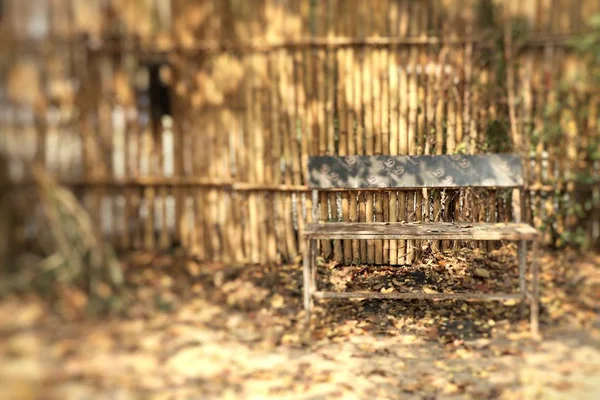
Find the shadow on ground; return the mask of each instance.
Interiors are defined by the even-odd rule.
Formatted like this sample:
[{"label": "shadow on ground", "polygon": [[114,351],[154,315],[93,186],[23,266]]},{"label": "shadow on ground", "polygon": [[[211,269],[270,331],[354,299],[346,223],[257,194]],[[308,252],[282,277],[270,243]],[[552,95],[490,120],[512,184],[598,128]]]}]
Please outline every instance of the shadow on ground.
[{"label": "shadow on ground", "polygon": [[[147,254],[131,254],[126,261],[128,283],[126,313],[94,319],[84,314],[80,300],[60,304],[61,319],[33,297],[10,298],[0,303],[0,398],[39,399],[102,398],[283,398],[316,399],[342,396],[346,398],[478,398],[524,399],[531,398],[600,398],[600,324],[598,317],[600,294],[600,256],[548,253],[539,258],[542,269],[542,343],[529,339],[528,310],[523,313],[518,304],[452,302],[392,301],[321,301],[312,320],[312,341],[306,341],[301,308],[301,274],[299,266],[239,266],[197,263],[192,260]],[[363,289],[376,290],[485,291],[506,290],[518,287],[514,248],[502,248],[485,257],[479,251],[465,250],[426,258],[415,268],[361,267],[337,267],[321,262],[319,283],[334,290]]]}]

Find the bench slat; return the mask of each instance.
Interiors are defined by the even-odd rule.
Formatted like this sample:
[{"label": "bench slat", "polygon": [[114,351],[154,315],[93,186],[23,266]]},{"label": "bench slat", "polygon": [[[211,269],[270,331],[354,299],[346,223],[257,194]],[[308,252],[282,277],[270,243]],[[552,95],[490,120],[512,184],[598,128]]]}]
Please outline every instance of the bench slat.
[{"label": "bench slat", "polygon": [[319,291],[312,294],[316,299],[396,299],[405,300],[420,299],[443,300],[469,300],[473,301],[480,300],[521,300],[526,297],[524,293],[448,293],[400,292],[385,293],[375,292],[337,292]]},{"label": "bench slat", "polygon": [[310,156],[308,165],[310,177],[309,186],[314,189],[326,189],[345,188],[349,189],[398,188],[409,189],[430,188],[479,187],[508,188],[523,186],[523,175],[520,157],[515,154],[491,154],[469,155],[454,154],[456,155],[419,155],[391,156],[387,155],[369,156]]},{"label": "bench slat", "polygon": [[522,223],[409,223],[396,223],[377,222],[371,223],[347,223],[330,222],[326,223],[312,223],[305,226],[304,235],[310,239],[451,239],[474,240],[534,240],[539,236],[539,232],[530,225]]}]

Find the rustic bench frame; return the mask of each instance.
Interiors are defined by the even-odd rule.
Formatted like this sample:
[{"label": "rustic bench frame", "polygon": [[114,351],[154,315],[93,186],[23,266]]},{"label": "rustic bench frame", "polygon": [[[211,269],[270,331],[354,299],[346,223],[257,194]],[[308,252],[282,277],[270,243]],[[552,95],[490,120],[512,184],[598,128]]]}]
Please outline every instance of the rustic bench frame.
[{"label": "rustic bench frame", "polygon": [[[310,329],[310,318],[315,299],[392,299],[471,300],[476,301],[517,299],[524,304],[528,300],[531,308],[530,319],[531,332],[536,338],[539,334],[539,287],[536,257],[539,241],[539,232],[529,225],[523,223],[525,211],[525,188],[520,157],[513,154],[495,154],[490,155],[396,156],[350,156],[346,157],[318,156],[309,158],[310,187],[312,191],[312,211],[313,221],[318,221],[318,191],[354,190],[359,192],[368,191],[413,190],[428,188],[443,189],[462,189],[472,187],[482,187],[490,189],[513,189],[514,222],[501,224],[485,223],[446,223],[366,222],[322,223],[314,222],[306,225],[303,235],[307,243],[303,260],[303,291],[307,325]],[[317,241],[323,239],[379,239],[428,240],[454,239],[459,240],[509,240],[518,242],[519,291],[512,293],[423,293],[335,292],[319,291],[317,287],[316,270]],[[527,241],[532,241],[531,256],[531,290],[527,289],[526,274]],[[434,168],[434,174],[428,173],[428,169]],[[438,172],[455,168],[453,172]],[[482,170],[475,170],[478,165]]]}]

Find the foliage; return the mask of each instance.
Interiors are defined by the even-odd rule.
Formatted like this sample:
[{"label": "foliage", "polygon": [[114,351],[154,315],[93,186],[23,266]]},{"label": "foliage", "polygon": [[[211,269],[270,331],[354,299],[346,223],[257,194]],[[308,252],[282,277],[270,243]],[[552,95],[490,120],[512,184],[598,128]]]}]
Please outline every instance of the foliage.
[{"label": "foliage", "polygon": [[589,22],[591,30],[589,33],[583,34],[571,40],[570,43],[585,59],[588,70],[588,79],[591,84],[595,86],[600,86],[600,13],[590,17]]},{"label": "foliage", "polygon": [[105,312],[119,307],[120,303],[118,293],[123,282],[121,265],[111,247],[104,243],[89,216],[71,192],[56,184],[44,170],[34,165],[32,169],[36,184],[36,192],[43,210],[43,215],[41,220],[42,230],[36,237],[43,258],[33,255],[23,258],[17,267],[6,271],[7,275],[0,283],[0,295],[6,295],[16,292],[34,291],[58,307],[55,311],[61,312],[60,308],[69,308],[74,304],[85,304],[89,312]]}]

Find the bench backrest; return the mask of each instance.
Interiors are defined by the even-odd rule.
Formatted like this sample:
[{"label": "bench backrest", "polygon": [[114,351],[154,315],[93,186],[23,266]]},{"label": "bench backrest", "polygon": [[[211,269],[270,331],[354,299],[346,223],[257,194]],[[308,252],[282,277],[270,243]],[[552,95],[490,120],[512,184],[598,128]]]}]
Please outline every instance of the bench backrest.
[{"label": "bench backrest", "polygon": [[358,189],[395,188],[401,189],[469,187],[512,188],[523,186],[523,174],[520,156],[513,154],[494,154],[466,155],[457,154],[453,155],[416,155],[393,156],[386,155],[368,156],[309,156],[309,186],[313,189]]}]

